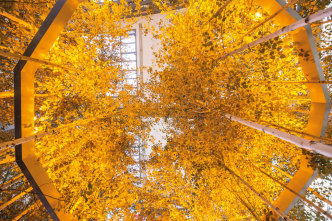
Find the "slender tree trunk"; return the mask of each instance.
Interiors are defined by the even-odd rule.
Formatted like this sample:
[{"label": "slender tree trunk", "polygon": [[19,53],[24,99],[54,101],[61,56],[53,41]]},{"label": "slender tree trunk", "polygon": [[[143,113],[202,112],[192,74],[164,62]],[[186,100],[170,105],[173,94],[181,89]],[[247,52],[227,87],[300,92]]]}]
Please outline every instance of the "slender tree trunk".
[{"label": "slender tree trunk", "polygon": [[0,211],[1,211],[6,208],[6,207],[10,205],[14,202],[30,192],[31,191],[33,190],[31,186],[30,189],[29,187],[26,191],[22,192],[18,195],[14,197],[8,201],[4,203],[1,205],[0,206]]},{"label": "slender tree trunk", "polygon": [[[328,81],[326,80],[320,81],[321,80],[317,81],[253,81],[248,83],[266,84],[306,84],[311,83],[311,84],[315,83],[320,84],[332,84],[332,81]],[[331,48],[332,50],[332,47]]]},{"label": "slender tree trunk", "polygon": [[257,45],[265,42],[281,35],[295,30],[299,28],[319,20],[321,19],[332,15],[332,7],[324,10],[322,10],[314,14],[300,20],[290,25],[286,26],[279,30],[271,34],[265,36],[257,40],[247,44],[221,57],[220,60],[222,60],[232,55],[243,51],[247,49]]},{"label": "slender tree trunk", "polygon": [[285,220],[290,221],[291,219],[285,214],[277,208],[269,201],[259,193],[251,186],[234,172],[229,168],[225,165],[223,165],[225,169],[229,172],[239,180],[246,186],[257,196],[263,201],[275,212],[281,217]]},{"label": "slender tree trunk", "polygon": [[249,206],[239,195],[239,194],[236,193],[232,187],[229,187],[233,190],[230,190],[225,184],[226,189],[232,193],[233,193],[243,206],[247,208],[251,215],[258,221],[260,221],[259,217],[256,215],[254,209]]},{"label": "slender tree trunk", "polygon": [[26,143],[33,140],[41,138],[47,135],[54,134],[56,134],[63,129],[68,128],[74,127],[78,125],[89,123],[93,121],[98,120],[105,118],[106,118],[110,115],[104,115],[106,116],[87,118],[89,119],[82,119],[69,124],[64,125],[50,130],[49,131],[40,133],[22,138],[19,138],[11,141],[0,143],[0,151],[3,150],[7,149],[20,144]]},{"label": "slender tree trunk", "polygon": [[3,10],[0,9],[0,15],[1,15],[7,18],[24,26],[30,29],[35,30],[37,30],[35,29],[37,28],[32,25],[22,20],[22,19],[8,13]]},{"label": "slender tree trunk", "polygon": [[290,7],[299,1],[300,0],[294,0],[288,3],[279,10],[273,14],[271,15],[263,21],[262,22],[258,24],[253,28],[249,31],[242,37],[240,38],[242,39],[246,36],[253,32],[254,30],[263,25],[267,22],[274,18],[275,17],[279,14],[286,9]]},{"label": "slender tree trunk", "polygon": [[[332,202],[328,200],[323,196],[313,189],[309,187],[308,186],[308,190],[318,198],[331,206],[332,206]],[[267,161],[264,160],[264,162],[268,163],[269,165],[281,173],[286,176],[290,179],[293,179],[293,176],[292,176],[283,170]]]},{"label": "slender tree trunk", "polygon": [[[10,98],[14,97],[14,91],[3,91],[5,92],[0,92],[0,99],[6,98]],[[35,94],[36,97],[45,97],[49,96],[49,94]]]},{"label": "slender tree trunk", "polygon": [[328,142],[332,142],[332,139],[324,137],[317,136],[311,135],[311,134],[296,130],[287,128],[282,126],[271,123],[270,122],[262,121],[264,123],[270,126],[276,127],[276,128],[284,130],[287,132],[293,132],[297,134],[301,134],[301,135],[309,137],[315,139],[324,141]]},{"label": "slender tree trunk", "polygon": [[0,189],[5,189],[12,185],[13,185],[18,182],[22,180],[24,178],[22,178],[24,174],[22,172],[20,175],[13,178],[0,186]]},{"label": "slender tree trunk", "polygon": [[279,184],[286,189],[292,193],[297,196],[309,205],[315,208],[315,209],[329,218],[332,219],[331,213],[330,215],[327,211],[326,211],[321,208],[306,198],[302,195],[298,193],[284,184],[274,177],[267,173],[261,169],[252,164],[251,164],[252,166],[268,177]]},{"label": "slender tree trunk", "polygon": [[242,124],[255,129],[274,136],[302,148],[309,150],[313,152],[319,153],[330,158],[332,157],[332,146],[317,142],[318,141],[304,139],[294,135],[266,126],[246,120],[243,119],[229,114],[224,115],[231,120],[235,121]]},{"label": "slender tree trunk", "polygon": [[0,160],[0,165],[5,164],[7,164],[15,161],[15,157],[13,156],[11,156],[7,155],[6,158]]},{"label": "slender tree trunk", "polygon": [[73,68],[63,66],[50,62],[43,60],[30,57],[15,53],[8,52],[1,50],[0,51],[0,55],[5,57],[14,59],[21,60],[30,61],[42,64],[57,67],[63,69],[72,71],[76,72],[80,71]]},{"label": "slender tree trunk", "polygon": [[36,208],[39,204],[39,201],[36,201],[35,203],[31,205],[17,216],[11,221],[17,221],[29,212],[36,209]]}]

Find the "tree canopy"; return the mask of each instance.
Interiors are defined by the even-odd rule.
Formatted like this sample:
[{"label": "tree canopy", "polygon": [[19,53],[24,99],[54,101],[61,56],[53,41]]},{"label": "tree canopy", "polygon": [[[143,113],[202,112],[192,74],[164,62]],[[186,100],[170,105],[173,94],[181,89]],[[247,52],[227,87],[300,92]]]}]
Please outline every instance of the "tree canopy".
[{"label": "tree canopy", "polygon": [[[292,36],[288,34],[280,36],[230,56],[225,55],[281,28],[255,1],[190,0],[186,1],[153,1],[150,12],[158,10],[165,15],[165,19],[160,21],[157,27],[149,23],[145,24],[145,32],[153,35],[161,49],[155,52],[156,69],[148,66],[149,82],[141,82],[139,91],[125,81],[126,70],[119,52],[124,49],[122,39],[127,36],[141,12],[148,13],[149,9],[137,0],[134,11],[127,1],[85,2],[81,4],[45,58],[48,64],[43,64],[35,74],[35,130],[37,135],[58,128],[57,132],[37,139],[35,143],[36,154],[60,193],[65,204],[65,210],[81,220],[127,220],[136,219],[159,220],[252,220],[269,219],[271,207],[266,201],[273,203],[303,162],[307,160],[312,168],[319,171],[320,192],[315,189],[305,194],[306,198],[322,207],[324,200],[313,199],[318,195],[328,198],[332,187],[324,185],[331,180],[331,161],[326,157],[303,150],[285,141],[230,120],[225,115],[230,114],[304,137],[311,105],[308,88],[303,82],[308,81],[299,62],[299,57],[307,57],[306,51],[297,51]],[[31,1],[25,2],[1,2],[1,9],[20,20],[15,21],[1,14],[1,51],[22,54],[41,24],[54,2]],[[5,128],[13,124],[13,97],[9,95],[13,90],[13,68],[18,61],[1,56],[0,82],[2,91],[0,121],[2,142],[12,140],[14,135]],[[326,39],[331,36],[330,26],[316,22],[312,25],[322,61],[326,82],[330,81],[331,54],[325,50],[331,46]],[[138,162],[134,160],[135,148],[138,139],[145,141],[140,148],[149,149],[147,142],[151,128],[159,120],[165,125],[166,145],[156,142],[149,157]],[[11,219],[30,206],[37,205],[43,210],[35,195],[31,194],[0,212],[1,216]],[[328,7],[329,1],[295,1],[290,5],[302,16],[308,16]],[[2,186],[20,174],[14,163],[14,151],[1,152],[1,160],[10,158],[10,164],[1,164]],[[325,217],[304,207],[312,205],[301,202],[288,214],[291,219],[306,220]],[[1,188],[1,200],[12,198],[31,186],[23,179],[12,187],[11,196]],[[21,219],[42,219],[32,212],[27,212]],[[331,143],[331,130],[329,125],[324,142]],[[135,175],[139,167],[145,175],[139,177]],[[48,219],[45,210],[40,216]]]}]

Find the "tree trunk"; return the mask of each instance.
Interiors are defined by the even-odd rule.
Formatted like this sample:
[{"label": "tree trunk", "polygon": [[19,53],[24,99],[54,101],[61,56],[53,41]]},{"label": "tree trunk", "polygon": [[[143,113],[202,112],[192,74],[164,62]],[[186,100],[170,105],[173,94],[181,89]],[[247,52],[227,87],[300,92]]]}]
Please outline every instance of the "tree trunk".
[{"label": "tree trunk", "polygon": [[275,212],[285,220],[286,220],[290,221],[291,219],[285,214],[277,208],[269,201],[259,193],[251,186],[245,181],[229,168],[225,165],[223,165],[225,169],[233,175],[239,180],[246,186],[257,196],[263,201]]},{"label": "tree trunk", "polygon": [[0,15],[1,15],[7,18],[24,26],[30,28],[28,29],[37,30],[35,29],[37,28],[32,25],[22,20],[22,19],[8,13],[3,10],[0,9]]},{"label": "tree trunk", "polygon": [[293,144],[301,148],[303,148],[309,150],[313,152],[319,153],[330,158],[332,157],[332,146],[328,145],[312,140],[308,140],[285,132],[256,123],[228,114],[225,114],[225,117],[242,124],[255,129],[274,136],[278,138]]},{"label": "tree trunk", "polygon": [[291,192],[301,199],[309,205],[315,208],[315,209],[329,218],[332,219],[332,215],[328,213],[328,212],[324,210],[320,207],[315,204],[311,201],[306,198],[305,197],[305,196],[300,194],[287,186],[280,181],[276,178],[265,172],[261,169],[257,167],[253,164],[252,165],[252,166],[271,179],[282,186],[283,187]]},{"label": "tree trunk", "polygon": [[240,48],[233,51],[221,57],[220,60],[222,60],[226,58],[231,55],[241,52],[247,49],[267,41],[286,33],[296,30],[296,29],[304,26],[317,21],[321,20],[321,19],[332,15],[332,7],[324,10],[322,10],[314,14],[293,23],[293,24],[286,26],[279,30],[271,34],[265,36],[257,40],[250,43],[246,44]]}]

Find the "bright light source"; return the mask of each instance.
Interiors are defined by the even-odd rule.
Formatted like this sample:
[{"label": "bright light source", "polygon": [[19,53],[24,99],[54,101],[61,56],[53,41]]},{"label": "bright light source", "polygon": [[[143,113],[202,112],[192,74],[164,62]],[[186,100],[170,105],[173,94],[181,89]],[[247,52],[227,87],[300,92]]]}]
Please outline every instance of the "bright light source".
[{"label": "bright light source", "polygon": [[256,12],[255,15],[257,18],[261,18],[262,16],[262,14],[260,12]]}]

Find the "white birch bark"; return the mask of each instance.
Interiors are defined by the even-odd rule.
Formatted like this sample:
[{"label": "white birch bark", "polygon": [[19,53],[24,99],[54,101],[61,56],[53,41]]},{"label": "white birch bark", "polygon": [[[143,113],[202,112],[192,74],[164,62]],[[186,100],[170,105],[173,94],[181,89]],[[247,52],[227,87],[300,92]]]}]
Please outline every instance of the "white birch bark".
[{"label": "white birch bark", "polygon": [[331,145],[327,145],[314,140],[308,140],[279,130],[263,125],[246,120],[243,119],[229,114],[225,114],[225,117],[229,119],[263,132],[274,136],[278,138],[293,144],[301,148],[303,148],[311,151],[317,153],[319,153],[330,158],[332,158],[332,147]]},{"label": "white birch bark", "polygon": [[286,26],[279,30],[271,34],[265,36],[257,40],[247,44],[221,57],[220,60],[222,60],[226,58],[231,55],[235,54],[262,43],[286,33],[296,30],[296,29],[304,26],[317,21],[321,20],[321,19],[332,15],[332,7],[319,11],[316,13],[307,17],[297,21],[290,25]]}]

